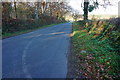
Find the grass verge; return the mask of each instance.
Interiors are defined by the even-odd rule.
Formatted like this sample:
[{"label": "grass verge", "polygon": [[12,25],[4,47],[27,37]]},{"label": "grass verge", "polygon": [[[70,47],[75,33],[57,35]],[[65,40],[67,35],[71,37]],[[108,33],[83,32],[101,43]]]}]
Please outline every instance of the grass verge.
[{"label": "grass verge", "polygon": [[[94,34],[92,34],[88,33],[87,29],[89,28],[84,28],[83,26],[83,22],[74,22],[73,25],[73,34],[72,38],[73,54],[73,58],[72,58],[74,62],[74,67],[77,69],[73,71],[77,72],[76,73],[76,77],[79,78],[79,75],[82,73],[86,78],[102,80],[105,79],[115,79],[113,78],[117,79],[120,76],[119,71],[120,71],[119,66],[120,57],[114,50],[109,43],[111,41],[107,40],[98,40],[94,38]],[[94,25],[93,27],[95,27]]]}]

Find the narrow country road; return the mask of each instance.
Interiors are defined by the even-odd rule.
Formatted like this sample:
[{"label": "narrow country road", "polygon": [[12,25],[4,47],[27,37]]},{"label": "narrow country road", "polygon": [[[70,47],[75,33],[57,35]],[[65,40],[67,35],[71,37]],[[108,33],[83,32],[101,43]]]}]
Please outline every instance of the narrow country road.
[{"label": "narrow country road", "polygon": [[5,39],[3,39],[2,44],[3,45],[2,50],[2,71],[3,69],[2,76],[4,78],[66,78],[67,70],[67,58],[69,47],[69,42],[70,38],[69,35],[71,32],[72,28],[72,24],[70,23],[63,23],[65,24],[61,24],[46,28],[38,30],[28,33]]}]

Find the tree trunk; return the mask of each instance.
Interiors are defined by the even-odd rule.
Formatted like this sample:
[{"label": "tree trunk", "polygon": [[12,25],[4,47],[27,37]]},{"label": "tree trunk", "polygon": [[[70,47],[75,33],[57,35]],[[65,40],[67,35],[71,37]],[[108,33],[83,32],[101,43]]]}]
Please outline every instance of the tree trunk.
[{"label": "tree trunk", "polygon": [[88,0],[84,0],[84,20],[88,20],[88,9],[89,1]]},{"label": "tree trunk", "polygon": [[35,15],[36,13],[36,19],[40,18],[39,17],[39,10],[38,12],[39,6],[39,2],[37,2],[36,10]]},{"label": "tree trunk", "polygon": [[17,18],[17,11],[16,2],[14,0],[14,6],[15,10],[16,20]]}]

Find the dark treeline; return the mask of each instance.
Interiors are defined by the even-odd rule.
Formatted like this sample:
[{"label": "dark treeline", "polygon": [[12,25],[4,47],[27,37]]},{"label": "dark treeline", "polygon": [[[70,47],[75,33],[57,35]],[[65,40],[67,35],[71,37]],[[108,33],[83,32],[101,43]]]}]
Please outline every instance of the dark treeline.
[{"label": "dark treeline", "polygon": [[3,24],[2,26],[3,34],[5,33],[9,33],[27,29],[31,29],[37,27],[39,27],[45,25],[57,23],[65,22],[65,16],[63,16],[71,10],[71,7],[66,4],[68,3],[58,2],[3,2],[2,5],[2,24]]}]

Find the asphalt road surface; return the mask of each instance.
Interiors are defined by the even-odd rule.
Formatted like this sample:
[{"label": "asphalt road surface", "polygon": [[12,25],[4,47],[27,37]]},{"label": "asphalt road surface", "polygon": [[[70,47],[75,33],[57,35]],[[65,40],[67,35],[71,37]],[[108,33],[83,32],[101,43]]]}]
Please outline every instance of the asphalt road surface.
[{"label": "asphalt road surface", "polygon": [[72,24],[70,23],[63,23],[65,24],[61,24],[46,28],[38,30],[28,33],[5,39],[3,39],[2,44],[3,45],[2,50],[2,77],[5,78],[66,78],[67,70],[67,58],[69,47],[70,41],[69,43],[70,39],[69,33],[70,35],[72,28]]}]

